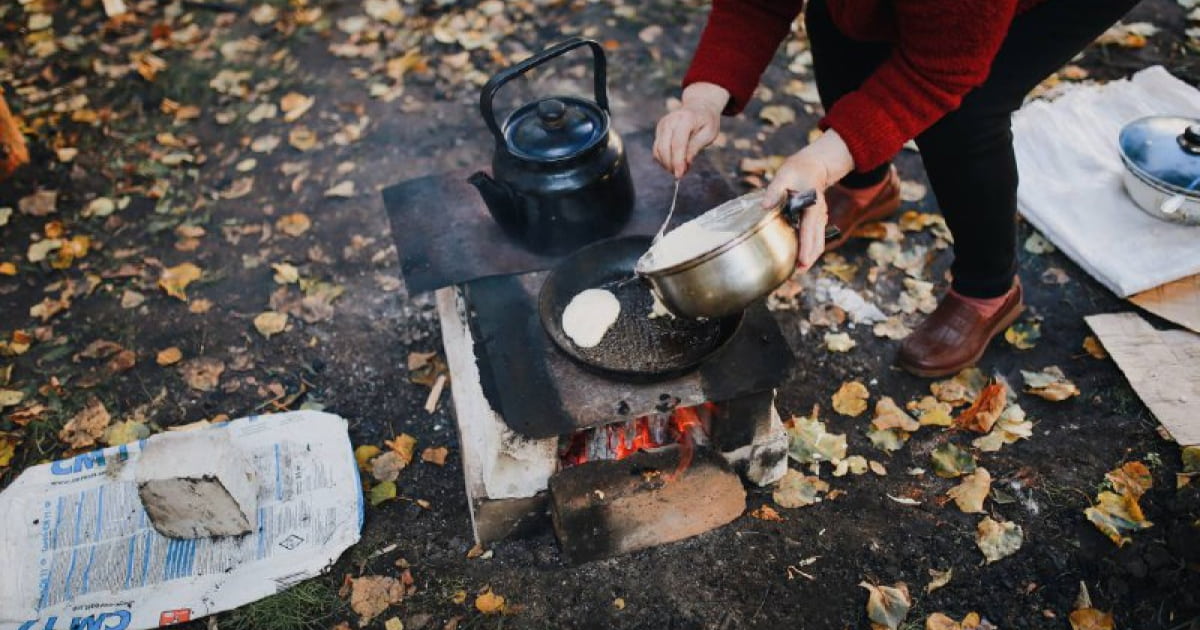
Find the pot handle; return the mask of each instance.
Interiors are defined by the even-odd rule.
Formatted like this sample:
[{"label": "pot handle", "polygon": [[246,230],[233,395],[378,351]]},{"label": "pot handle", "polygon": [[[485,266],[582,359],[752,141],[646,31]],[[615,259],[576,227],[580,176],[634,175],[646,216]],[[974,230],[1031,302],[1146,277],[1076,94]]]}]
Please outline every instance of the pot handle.
[{"label": "pot handle", "polygon": [[[788,197],[783,206],[782,213],[785,219],[794,227],[798,229],[805,210],[817,202],[817,192],[811,189],[804,192],[788,191]],[[824,237],[827,242],[833,240],[841,236],[841,231],[836,225],[827,225]]]},{"label": "pot handle", "polygon": [[575,37],[554,45],[496,74],[483,87],[480,97],[480,111],[488,127],[498,142],[504,143],[503,133],[493,111],[493,102],[495,95],[502,86],[522,74],[567,52],[586,45],[591,48],[593,59],[594,99],[602,110],[609,114],[609,108],[606,87],[606,58],[602,46],[594,40]]}]

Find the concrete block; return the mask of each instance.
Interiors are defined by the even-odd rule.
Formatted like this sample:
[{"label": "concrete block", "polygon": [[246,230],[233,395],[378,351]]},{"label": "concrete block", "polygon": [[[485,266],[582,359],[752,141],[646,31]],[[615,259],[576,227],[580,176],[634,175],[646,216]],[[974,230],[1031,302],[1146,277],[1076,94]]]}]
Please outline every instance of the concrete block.
[{"label": "concrete block", "polygon": [[552,518],[564,559],[572,563],[591,561],[691,537],[731,522],[744,512],[746,495],[741,481],[721,456],[706,448],[696,448],[690,466],[675,476],[681,457],[681,447],[673,445],[651,451],[642,451],[622,460],[592,462],[563,470],[550,479]]},{"label": "concrete block", "polygon": [[257,475],[251,461],[230,439],[227,431],[210,429],[166,434],[148,442],[139,459],[136,480],[141,501],[155,529],[165,536],[180,538],[194,538],[243,535],[252,532],[257,526]]}]

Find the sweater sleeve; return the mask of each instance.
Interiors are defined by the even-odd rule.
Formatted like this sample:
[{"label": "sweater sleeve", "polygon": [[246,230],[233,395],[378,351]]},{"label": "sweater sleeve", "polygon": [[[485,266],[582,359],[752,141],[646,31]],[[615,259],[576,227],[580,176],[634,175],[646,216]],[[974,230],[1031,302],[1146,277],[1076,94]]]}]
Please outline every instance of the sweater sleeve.
[{"label": "sweater sleeve", "polygon": [[898,42],[890,57],[856,90],[849,92],[834,103],[821,123],[822,127],[835,129],[847,144],[858,171],[870,170],[892,158],[907,140],[915,137],[960,105],[964,96],[986,80],[993,60],[1003,41],[1016,11],[1017,0],[898,0],[894,5]]},{"label": "sweater sleeve", "polygon": [[754,92],[760,78],[802,7],[804,0],[713,0],[712,9],[695,54],[683,82],[684,87],[697,82],[707,82],[721,86],[730,92],[731,98],[724,112],[728,116],[742,111]]}]

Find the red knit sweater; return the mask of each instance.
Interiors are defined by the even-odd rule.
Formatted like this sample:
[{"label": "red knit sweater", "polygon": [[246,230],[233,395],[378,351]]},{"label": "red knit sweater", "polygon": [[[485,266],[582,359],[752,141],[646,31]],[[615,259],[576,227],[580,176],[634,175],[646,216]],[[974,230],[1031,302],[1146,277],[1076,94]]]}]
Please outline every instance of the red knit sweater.
[{"label": "red knit sweater", "polygon": [[[907,140],[915,137],[958,106],[969,91],[983,83],[1014,16],[1045,0],[827,0],[834,24],[853,40],[894,42],[893,54],[856,90],[846,94],[830,108],[820,125],[836,130],[849,147],[857,170],[864,171],[880,165],[893,157]],[[732,97],[725,114],[736,114],[744,108],[760,78],[803,5],[803,0],[713,0],[713,8],[683,85],[708,81],[729,90]]]}]

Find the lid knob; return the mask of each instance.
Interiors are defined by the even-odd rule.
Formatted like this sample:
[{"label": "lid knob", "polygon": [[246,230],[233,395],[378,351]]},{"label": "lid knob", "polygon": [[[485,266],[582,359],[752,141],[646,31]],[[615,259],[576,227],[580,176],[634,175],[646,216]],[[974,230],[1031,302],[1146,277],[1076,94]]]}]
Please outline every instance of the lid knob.
[{"label": "lid knob", "polygon": [[1185,128],[1178,138],[1181,148],[1187,152],[1193,154],[1200,154],[1200,124],[1191,124]]},{"label": "lid knob", "polygon": [[[554,129],[561,128],[565,123],[566,106],[561,100],[555,99],[547,99],[538,103],[537,110],[537,115],[543,126],[548,129]],[[1200,150],[1200,142],[1196,145]]]}]

